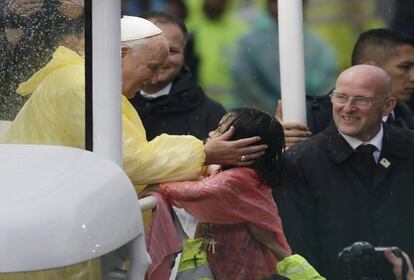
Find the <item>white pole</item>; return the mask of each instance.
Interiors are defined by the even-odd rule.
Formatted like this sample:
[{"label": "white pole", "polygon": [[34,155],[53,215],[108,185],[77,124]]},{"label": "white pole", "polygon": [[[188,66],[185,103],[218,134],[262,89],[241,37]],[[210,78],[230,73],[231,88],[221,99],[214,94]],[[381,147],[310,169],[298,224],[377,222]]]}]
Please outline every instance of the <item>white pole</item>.
[{"label": "white pole", "polygon": [[121,109],[121,77],[120,38],[120,1],[116,0],[92,0],[92,28],[93,40],[92,38],[93,50],[92,57],[93,63],[93,151],[102,155],[112,160],[122,167],[122,132]]},{"label": "white pole", "polygon": [[303,38],[303,7],[302,0],[278,0],[279,45],[281,84],[281,92],[283,108],[283,121],[294,121],[306,124],[306,112],[305,89],[304,55]]},{"label": "white pole", "polygon": [[[121,69],[120,46],[120,0],[92,0],[92,76],[93,82],[92,86],[93,94],[92,98],[93,108],[93,152],[100,154],[110,159],[122,167],[122,137],[121,102]],[[106,280],[113,279],[112,274],[123,264],[122,250],[118,250],[101,257],[101,279]],[[141,275],[146,275],[144,270]]]}]

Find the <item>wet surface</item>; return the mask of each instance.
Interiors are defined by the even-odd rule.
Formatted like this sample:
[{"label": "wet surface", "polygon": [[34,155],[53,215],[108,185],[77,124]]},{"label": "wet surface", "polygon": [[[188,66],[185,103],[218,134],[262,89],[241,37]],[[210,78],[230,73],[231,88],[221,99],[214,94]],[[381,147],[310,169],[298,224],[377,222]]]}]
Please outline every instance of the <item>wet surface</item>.
[{"label": "wet surface", "polygon": [[68,37],[76,35],[83,30],[83,7],[77,0],[0,0],[0,116],[0,120],[13,120],[20,109],[28,98],[20,96],[16,92],[18,85],[29,78],[49,61],[54,50]]}]

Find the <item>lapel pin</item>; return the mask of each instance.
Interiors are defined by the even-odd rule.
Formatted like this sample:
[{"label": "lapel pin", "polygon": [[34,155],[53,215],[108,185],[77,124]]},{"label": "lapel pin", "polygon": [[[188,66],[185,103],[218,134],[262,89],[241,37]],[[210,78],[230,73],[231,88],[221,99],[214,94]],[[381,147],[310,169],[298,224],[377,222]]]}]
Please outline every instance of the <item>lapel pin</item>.
[{"label": "lapel pin", "polygon": [[380,160],[380,164],[384,167],[387,168],[392,164],[386,159],[384,158]]}]

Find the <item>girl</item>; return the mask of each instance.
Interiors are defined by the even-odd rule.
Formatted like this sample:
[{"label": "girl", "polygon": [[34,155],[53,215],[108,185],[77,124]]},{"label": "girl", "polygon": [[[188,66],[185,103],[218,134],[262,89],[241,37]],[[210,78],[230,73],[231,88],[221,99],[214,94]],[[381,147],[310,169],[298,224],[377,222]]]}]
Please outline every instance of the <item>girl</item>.
[{"label": "girl", "polygon": [[[264,154],[248,167],[221,166],[209,176],[199,181],[165,183],[160,185],[160,190],[173,205],[184,208],[192,214],[201,222],[198,233],[206,240],[209,265],[216,279],[261,279],[275,273],[277,261],[289,256],[291,252],[283,232],[281,221],[278,215],[278,210],[272,198],[272,188],[278,186],[282,169],[284,142],[283,128],[277,120],[258,110],[246,108],[232,110],[223,117],[217,129],[209,134],[209,139],[213,139],[221,135],[233,125],[235,130],[232,140],[240,139],[253,136],[260,136],[261,143],[269,146]],[[240,161],[249,161],[246,157],[242,157]]]}]

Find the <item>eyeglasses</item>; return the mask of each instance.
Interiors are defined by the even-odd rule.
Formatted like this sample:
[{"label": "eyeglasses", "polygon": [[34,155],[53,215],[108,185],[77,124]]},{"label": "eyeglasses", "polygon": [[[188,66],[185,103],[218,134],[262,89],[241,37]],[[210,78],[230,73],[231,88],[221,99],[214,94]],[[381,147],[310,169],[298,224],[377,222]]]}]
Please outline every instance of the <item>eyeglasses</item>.
[{"label": "eyeglasses", "polygon": [[360,107],[368,107],[372,105],[372,104],[376,102],[373,98],[361,96],[351,97],[343,93],[333,92],[329,95],[332,103],[340,105],[344,105],[347,104],[350,99],[351,98],[351,105],[357,106]]}]

